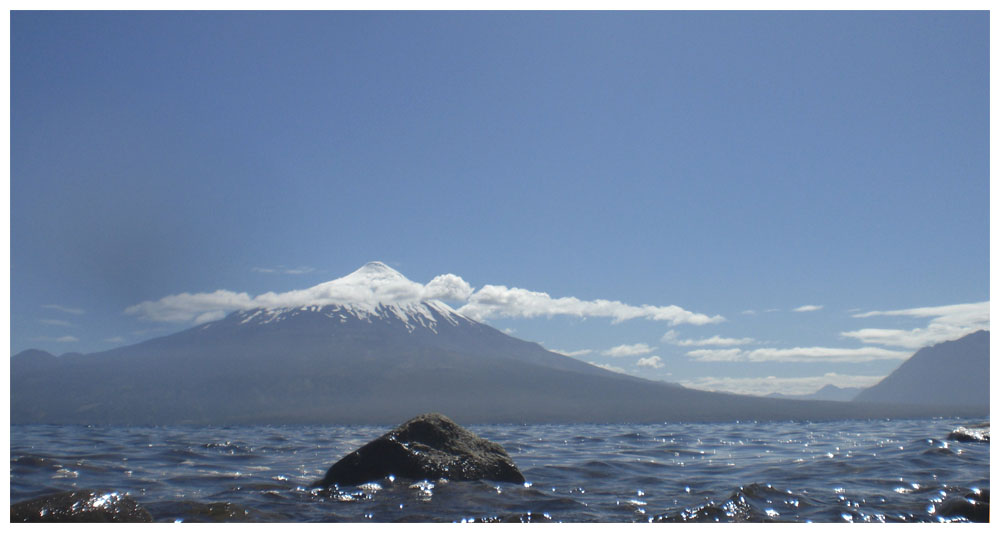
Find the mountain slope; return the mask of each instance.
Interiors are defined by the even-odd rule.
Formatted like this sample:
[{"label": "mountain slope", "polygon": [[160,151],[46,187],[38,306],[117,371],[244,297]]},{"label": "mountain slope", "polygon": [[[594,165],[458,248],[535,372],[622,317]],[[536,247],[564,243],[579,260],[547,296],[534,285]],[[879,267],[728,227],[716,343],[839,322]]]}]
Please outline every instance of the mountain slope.
[{"label": "mountain slope", "polygon": [[945,342],[919,350],[879,383],[859,393],[854,400],[858,402],[873,402],[924,405],[960,405],[989,407],[989,332],[981,330],[956,340]]},{"label": "mountain slope", "polygon": [[[225,318],[170,335],[99,353],[56,356],[36,351],[23,352],[11,359],[11,423],[163,424],[304,423],[397,423],[422,412],[439,411],[462,423],[489,422],[652,422],[668,420],[703,420],[825,418],[962,414],[951,411],[783,400],[705,392],[614,373],[515,338],[459,314],[441,301],[412,298],[385,303],[371,297],[386,289],[398,293],[412,283],[382,263],[371,263],[349,276],[325,284],[316,304],[235,311]],[[329,303],[342,296],[360,294],[364,297]]]}]

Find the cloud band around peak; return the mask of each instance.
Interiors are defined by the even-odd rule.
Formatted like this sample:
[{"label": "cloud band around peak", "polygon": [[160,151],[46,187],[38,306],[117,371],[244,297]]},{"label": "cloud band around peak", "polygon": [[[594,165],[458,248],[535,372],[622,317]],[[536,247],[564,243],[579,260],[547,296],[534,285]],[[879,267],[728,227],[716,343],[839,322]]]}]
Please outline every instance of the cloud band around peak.
[{"label": "cloud band around peak", "polygon": [[425,285],[407,279],[401,275],[385,276],[360,275],[356,273],[305,289],[280,293],[268,292],[253,297],[245,292],[219,290],[209,293],[184,293],[167,296],[155,301],[147,301],[128,307],[124,312],[147,320],[159,322],[193,322],[197,324],[219,319],[229,312],[259,308],[276,308],[338,304],[372,306],[379,304],[397,304],[414,303],[426,300],[441,300],[463,302],[458,312],[474,320],[483,320],[495,317],[530,318],[541,316],[564,316],[608,318],[617,323],[638,318],[678,324],[703,325],[725,321],[721,315],[710,316],[686,310],[678,306],[629,305],[622,302],[599,299],[589,301],[571,297],[553,298],[547,293],[500,285],[486,285],[477,291],[461,277],[450,273],[437,276]]}]

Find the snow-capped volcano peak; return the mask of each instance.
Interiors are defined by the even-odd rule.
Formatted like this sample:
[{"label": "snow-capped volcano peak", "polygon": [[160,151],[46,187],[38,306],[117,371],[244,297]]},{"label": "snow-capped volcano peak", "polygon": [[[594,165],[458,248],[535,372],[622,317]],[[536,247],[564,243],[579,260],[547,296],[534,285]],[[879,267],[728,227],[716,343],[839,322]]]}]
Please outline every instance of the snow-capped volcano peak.
[{"label": "snow-capped volcano peak", "polygon": [[307,288],[278,293],[268,292],[254,296],[220,289],[212,293],[184,294],[168,296],[156,301],[148,301],[129,307],[126,312],[161,321],[181,321],[189,319],[200,325],[221,318],[231,311],[265,310],[269,312],[316,307],[337,306],[370,313],[381,307],[412,308],[421,313],[440,308],[448,315],[462,316],[441,301],[465,301],[474,292],[471,286],[461,278],[453,274],[439,275],[425,284],[412,281],[384,263],[373,260],[348,275]]},{"label": "snow-capped volcano peak", "polygon": [[438,299],[447,297],[455,291],[455,279],[439,276],[426,285],[412,281],[382,262],[373,261],[345,276],[302,290],[279,294],[267,293],[254,298],[255,307],[238,312],[235,317],[242,324],[264,324],[280,322],[293,317],[313,313],[323,314],[328,318],[343,321],[354,319],[370,322],[374,320],[399,321],[411,332],[417,327],[426,327],[436,332],[441,321],[455,325],[472,321]]},{"label": "snow-capped volcano peak", "polygon": [[372,261],[367,263],[360,268],[348,275],[339,279],[361,282],[388,282],[397,281],[410,282],[407,278],[399,272],[385,264],[379,261]]},{"label": "snow-capped volcano peak", "polygon": [[400,304],[415,303],[427,299],[424,285],[411,281],[397,271],[381,262],[372,261],[346,276],[329,281],[301,291],[308,303],[325,304],[344,304],[371,307],[381,304]]},{"label": "snow-capped volcano peak", "polygon": [[[445,303],[434,300],[400,304],[378,304],[371,306],[352,304],[309,305],[298,307],[276,308],[260,308],[237,312],[226,319],[244,325],[259,325],[276,324],[299,317],[314,316],[338,325],[351,322],[380,323],[404,328],[411,333],[419,328],[425,328],[436,334],[441,326],[459,326],[465,324],[476,324],[472,320],[458,313]],[[207,330],[210,324],[203,327]]]}]

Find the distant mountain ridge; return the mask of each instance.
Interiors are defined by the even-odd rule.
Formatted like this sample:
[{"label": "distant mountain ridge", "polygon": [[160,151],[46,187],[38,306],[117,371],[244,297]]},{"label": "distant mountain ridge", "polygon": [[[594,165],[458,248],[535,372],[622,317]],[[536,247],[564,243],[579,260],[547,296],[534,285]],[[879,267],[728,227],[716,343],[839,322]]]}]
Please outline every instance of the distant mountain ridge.
[{"label": "distant mountain ridge", "polygon": [[948,341],[920,349],[889,375],[877,384],[860,392],[855,398],[855,402],[872,402],[921,405],[955,405],[989,407],[990,400],[989,387],[990,367],[989,331],[980,330],[953,341]]},{"label": "distant mountain ridge", "polygon": [[[11,358],[11,423],[161,424],[398,423],[422,412],[442,412],[460,423],[547,422],[652,422],[675,420],[828,419],[962,414],[949,410],[784,400],[699,391],[612,372],[510,336],[461,314],[440,301],[421,297],[384,302],[370,296],[404,289],[412,282],[382,263],[370,263],[350,275],[321,285],[318,304],[237,310],[222,319],[159,338],[98,353],[57,356],[30,349]],[[362,295],[349,301],[335,302],[335,295]]]},{"label": "distant mountain ridge", "polygon": [[815,392],[807,394],[794,395],[778,393],[769,394],[768,397],[789,399],[810,400],[843,401],[850,401],[859,393],[864,389],[860,387],[838,387],[831,384],[827,384]]}]

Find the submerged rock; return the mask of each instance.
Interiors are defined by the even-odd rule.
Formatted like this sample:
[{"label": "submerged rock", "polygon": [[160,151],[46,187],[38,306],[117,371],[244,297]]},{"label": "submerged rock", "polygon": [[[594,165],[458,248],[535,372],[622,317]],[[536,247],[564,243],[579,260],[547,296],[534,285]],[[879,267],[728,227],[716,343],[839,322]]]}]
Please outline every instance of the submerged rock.
[{"label": "submerged rock", "polygon": [[[788,500],[795,500],[793,507],[797,508],[800,497],[788,491],[783,491],[768,484],[753,483],[749,485],[742,486],[721,503],[710,501],[697,507],[687,508],[675,513],[655,515],[651,522],[697,522],[701,523],[722,522],[746,522],[764,523],[788,521],[780,516],[785,509],[778,502],[785,501],[785,508],[789,505]],[[804,505],[810,505],[804,501]]]},{"label": "submerged rock", "polygon": [[955,496],[950,497],[940,504],[937,510],[938,516],[949,518],[962,518],[974,522],[989,522],[989,490],[983,489],[970,492],[961,497]]},{"label": "submerged rock", "polygon": [[962,426],[949,433],[947,439],[962,442],[990,442],[990,423],[985,423],[968,426]]},{"label": "submerged rock", "polygon": [[11,522],[151,522],[153,517],[132,498],[119,492],[85,489],[76,491],[63,492],[18,503],[11,505]]},{"label": "submerged rock", "polygon": [[431,413],[417,416],[393,430],[363,446],[334,464],[316,486],[353,485],[381,479],[390,475],[413,479],[486,480],[523,483],[525,479],[503,447],[498,444],[479,437],[441,414]]}]

